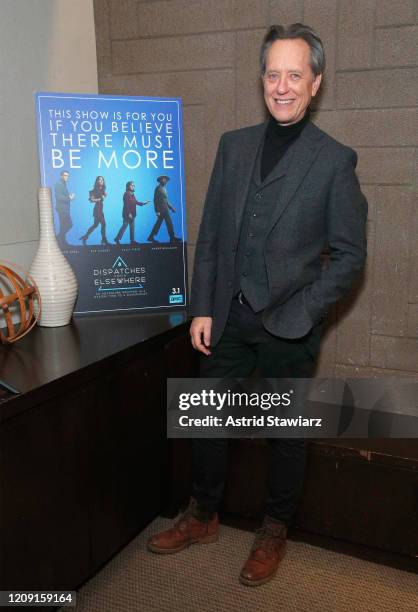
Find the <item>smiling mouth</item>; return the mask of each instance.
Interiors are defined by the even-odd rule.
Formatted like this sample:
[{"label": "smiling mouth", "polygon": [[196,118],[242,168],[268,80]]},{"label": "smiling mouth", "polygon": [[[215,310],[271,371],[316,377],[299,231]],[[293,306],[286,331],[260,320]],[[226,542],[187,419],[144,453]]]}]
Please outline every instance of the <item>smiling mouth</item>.
[{"label": "smiling mouth", "polygon": [[275,103],[282,105],[285,105],[290,104],[294,101],[293,99],[289,100],[283,100],[275,99]]}]

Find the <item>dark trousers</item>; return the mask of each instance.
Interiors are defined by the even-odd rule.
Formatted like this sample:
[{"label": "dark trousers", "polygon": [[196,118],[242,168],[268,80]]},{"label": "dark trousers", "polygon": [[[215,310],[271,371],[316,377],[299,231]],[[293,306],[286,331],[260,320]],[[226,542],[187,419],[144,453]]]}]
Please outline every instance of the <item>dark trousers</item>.
[{"label": "dark trousers", "polygon": [[[312,377],[321,337],[321,326],[316,326],[305,337],[295,340],[289,340],[276,337],[266,331],[262,324],[262,313],[254,313],[249,306],[234,299],[231,308],[225,331],[220,341],[212,350],[212,355],[201,357],[201,377],[249,377],[256,367],[263,378],[308,378]],[[306,459],[306,440],[290,438],[284,439],[268,439],[268,463],[266,478],[265,514],[289,525],[297,508],[303,485]],[[193,482],[192,495],[196,498],[201,511],[211,513],[218,509],[222,496],[225,482],[227,466],[228,439],[193,439]]]},{"label": "dark trousers", "polygon": [[85,236],[87,239],[93,231],[97,228],[100,223],[101,227],[101,232],[102,242],[106,241],[106,223],[105,218],[103,213],[99,213],[101,214],[95,215],[93,216],[94,222],[89,228],[86,233]]},{"label": "dark trousers", "polygon": [[66,235],[71,228],[73,227],[73,223],[70,215],[70,211],[69,207],[67,208],[57,208],[57,211],[59,219],[59,232],[57,236],[59,242],[66,243]]},{"label": "dark trousers", "polygon": [[128,225],[129,225],[130,239],[130,243],[134,242],[135,238],[134,239],[135,227],[135,219],[134,217],[130,219],[128,218],[124,218],[122,226],[121,226],[115,239],[116,241],[120,241]]},{"label": "dark trousers", "polygon": [[151,231],[150,236],[153,237],[157,234],[164,220],[165,221],[167,229],[170,239],[174,238],[174,230],[172,221],[168,210],[164,212],[160,212],[158,218]]}]

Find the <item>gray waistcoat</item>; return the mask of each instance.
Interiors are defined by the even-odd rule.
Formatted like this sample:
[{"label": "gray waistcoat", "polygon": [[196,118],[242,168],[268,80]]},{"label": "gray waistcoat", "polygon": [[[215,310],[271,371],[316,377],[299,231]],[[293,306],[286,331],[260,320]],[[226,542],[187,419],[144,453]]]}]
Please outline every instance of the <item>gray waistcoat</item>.
[{"label": "gray waistcoat", "polygon": [[291,161],[292,155],[292,146],[288,149],[272,172],[261,183],[260,174],[260,164],[262,147],[260,147],[255,164],[252,178],[248,192],[242,220],[236,260],[234,283],[234,295],[241,290],[255,312],[259,312],[267,306],[269,299],[269,290],[267,274],[264,256],[264,247],[266,238],[271,228],[271,220],[273,211],[279,200],[284,181],[284,175]]}]

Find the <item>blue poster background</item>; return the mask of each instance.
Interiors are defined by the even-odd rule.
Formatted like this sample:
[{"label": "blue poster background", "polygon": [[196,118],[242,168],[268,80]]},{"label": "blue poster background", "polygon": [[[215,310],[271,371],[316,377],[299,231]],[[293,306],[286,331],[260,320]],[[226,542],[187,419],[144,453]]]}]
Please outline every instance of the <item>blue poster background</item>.
[{"label": "blue poster background", "polygon": [[[186,238],[182,119],[181,100],[176,98],[155,98],[49,93],[36,93],[36,103],[41,180],[41,185],[51,188],[56,233],[59,234],[60,218],[56,211],[55,190],[62,171],[69,171],[68,192],[75,195],[70,204],[72,227],[65,235],[66,244],[60,246],[76,273],[79,284],[79,293],[75,313],[156,308],[177,308],[186,305]],[[176,209],[169,214],[178,240],[172,243],[164,221],[156,237],[157,243],[151,243],[147,239],[157,219],[154,207],[154,192],[159,183],[156,179],[163,175],[170,177],[166,186],[169,203]],[[128,181],[135,182],[135,198],[141,202],[150,201],[144,206],[136,206],[135,233],[134,239],[137,244],[131,244],[128,225],[119,245],[114,242],[122,223],[123,196]],[[81,239],[93,223],[94,204],[88,200],[97,176],[103,176],[106,186],[106,197],[103,202],[103,211],[106,222],[106,237],[109,244],[102,244],[101,224],[96,227],[84,244]]]}]

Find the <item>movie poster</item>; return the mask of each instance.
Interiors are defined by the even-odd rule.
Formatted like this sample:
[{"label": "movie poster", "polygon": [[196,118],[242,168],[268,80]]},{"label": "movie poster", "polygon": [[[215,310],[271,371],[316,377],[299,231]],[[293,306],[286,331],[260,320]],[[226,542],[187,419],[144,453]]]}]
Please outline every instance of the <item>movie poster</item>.
[{"label": "movie poster", "polygon": [[181,99],[45,93],[37,93],[36,98],[41,184],[51,189],[53,206],[55,232],[62,251],[75,272],[80,288],[75,310],[76,314],[104,311],[132,311],[186,307],[187,285],[185,199]]}]

